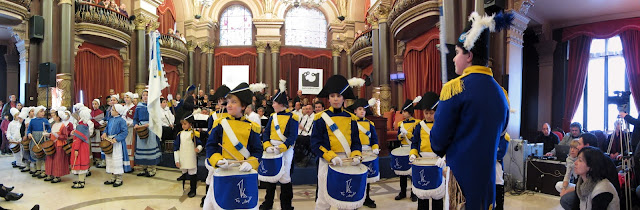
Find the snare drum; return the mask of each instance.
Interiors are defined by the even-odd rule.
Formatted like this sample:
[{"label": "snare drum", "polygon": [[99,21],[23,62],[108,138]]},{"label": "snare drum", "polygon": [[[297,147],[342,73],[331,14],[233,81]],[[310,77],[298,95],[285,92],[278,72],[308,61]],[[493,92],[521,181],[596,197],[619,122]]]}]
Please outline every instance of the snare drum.
[{"label": "snare drum", "polygon": [[379,158],[375,155],[366,155],[362,161],[362,164],[366,166],[367,168],[367,183],[373,183],[379,180],[380,179],[379,166]]},{"label": "snare drum", "polygon": [[407,175],[411,175],[411,166],[409,162],[409,157],[410,147],[408,146],[402,146],[391,151],[391,158],[390,163],[391,167],[397,175],[402,175],[406,176]]},{"label": "snare drum", "polygon": [[285,171],[283,170],[284,166],[283,153],[276,154],[272,153],[263,152],[263,153],[258,169],[258,175],[259,173],[258,180],[271,183],[277,183],[284,173]]},{"label": "snare drum", "polygon": [[356,166],[353,166],[347,163],[342,166],[337,166],[329,165],[328,170],[326,184],[328,199],[331,205],[340,208],[357,208],[361,206],[364,201],[367,179],[367,167],[361,163]]},{"label": "snare drum", "polygon": [[102,150],[105,154],[112,154],[113,150],[113,144],[110,142],[106,140],[102,140],[100,143],[100,146]]},{"label": "snare drum", "polygon": [[17,153],[20,152],[21,148],[19,143],[15,143],[14,142],[10,143],[10,146],[9,146],[11,150],[13,153]]},{"label": "snare drum", "polygon": [[137,133],[141,140],[142,139],[147,139],[149,136],[149,131],[147,127],[143,126],[140,126],[136,128]]},{"label": "snare drum", "polygon": [[44,157],[45,155],[45,154],[41,146],[39,145],[34,145],[31,150],[34,154],[36,158],[40,159]]},{"label": "snare drum", "polygon": [[51,156],[55,154],[56,150],[55,149],[54,142],[52,140],[42,143],[41,145],[44,151],[47,156]]},{"label": "snare drum", "polygon": [[442,199],[445,195],[445,191],[446,187],[443,181],[442,168],[436,166],[436,162],[438,158],[418,158],[413,162],[412,167],[412,191],[418,198],[423,199]]},{"label": "snare drum", "polygon": [[256,208],[258,203],[258,173],[254,170],[247,172],[240,172],[238,167],[231,167],[227,169],[216,168],[213,174],[213,195],[214,203],[222,209],[249,209]]}]

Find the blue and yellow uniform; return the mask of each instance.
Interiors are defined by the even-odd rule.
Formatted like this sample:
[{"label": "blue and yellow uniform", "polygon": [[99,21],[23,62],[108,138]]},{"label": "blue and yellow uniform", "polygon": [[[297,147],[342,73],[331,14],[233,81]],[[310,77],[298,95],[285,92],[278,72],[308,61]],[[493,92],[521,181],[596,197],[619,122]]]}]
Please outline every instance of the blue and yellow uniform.
[{"label": "blue and yellow uniform", "polygon": [[[254,160],[249,162],[252,165],[253,169],[257,169],[258,165],[258,160],[262,155],[262,150],[260,138],[260,126],[246,119],[244,116],[240,118],[236,118],[232,116],[218,119],[213,122],[213,126],[206,145],[206,150],[209,163],[215,167],[217,162],[222,159],[235,160],[234,156],[239,158],[243,158],[243,156],[230,140],[226,133],[224,131],[221,124],[222,119],[226,119],[234,132],[239,142],[249,151],[250,155],[247,159]],[[218,144],[221,144],[225,149],[224,151]]]},{"label": "blue and yellow uniform", "polygon": [[378,136],[373,122],[365,118],[359,118],[358,120],[357,118],[357,123],[361,125],[367,132],[369,132],[371,137],[368,136],[367,133],[361,132],[359,132],[359,137],[361,145],[365,145],[369,146],[372,150],[379,149],[378,140]]},{"label": "blue and yellow uniform", "polygon": [[[412,140],[411,146],[410,155],[415,155],[420,158],[419,152],[433,152],[431,145],[430,134],[425,131],[422,127],[419,121],[414,128],[412,136]],[[423,120],[428,128],[430,128],[426,130],[430,130],[433,126],[433,122],[429,122],[425,120]]]},{"label": "blue and yellow uniform", "polygon": [[209,132],[207,133],[210,134],[211,134],[212,128],[215,120],[218,119],[225,118],[230,116],[227,112],[227,110],[223,108],[224,109],[218,110],[214,111],[216,112],[211,113],[210,117],[208,119],[208,125],[207,127]]},{"label": "blue and yellow uniform", "polygon": [[361,156],[361,143],[356,122],[358,119],[355,115],[342,108],[335,110],[332,106],[328,109],[315,115],[311,138],[311,147],[313,152],[319,157],[321,157],[330,162],[333,158],[338,156],[337,153],[343,153],[345,152],[340,142],[330,128],[321,117],[322,113],[326,113],[334,122],[337,127],[333,129],[339,129],[345,137],[350,146],[351,152],[351,157],[357,156]]},{"label": "blue and yellow uniform", "polygon": [[279,141],[283,142],[277,146],[281,153],[285,152],[294,145],[298,135],[299,116],[288,110],[287,110],[277,113],[278,120],[278,124],[282,133],[287,139],[283,141],[277,133],[275,123],[273,123],[274,117],[273,119],[274,114],[271,115],[265,127],[266,128],[262,136],[262,144],[265,151],[268,147],[274,146],[271,142],[271,140]]},{"label": "blue and yellow uniform", "polygon": [[[420,121],[412,117],[411,117],[407,120],[405,120],[401,122],[398,126],[398,133],[397,137],[399,141],[400,141],[402,145],[409,145],[409,141],[413,138],[413,133],[415,129],[416,126]],[[405,139],[405,135],[403,135],[402,130],[403,126],[407,131],[406,137]]]},{"label": "blue and yellow uniform", "polygon": [[495,194],[495,174],[496,154],[501,134],[506,127],[508,115],[508,102],[503,90],[494,79],[491,69],[487,67],[474,65],[464,69],[463,75],[446,83],[443,87],[440,97],[440,101],[435,114],[435,122],[430,135],[432,149],[439,156],[447,155],[447,163],[460,186],[462,193],[466,199],[466,207],[470,209],[489,209],[494,202]]}]

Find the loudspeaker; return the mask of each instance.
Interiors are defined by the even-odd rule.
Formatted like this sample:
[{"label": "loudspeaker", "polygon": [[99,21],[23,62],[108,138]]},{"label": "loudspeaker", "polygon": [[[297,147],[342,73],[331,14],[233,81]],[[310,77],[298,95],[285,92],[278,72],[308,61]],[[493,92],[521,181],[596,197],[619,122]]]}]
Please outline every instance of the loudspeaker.
[{"label": "loudspeaker", "polygon": [[33,15],[29,20],[29,37],[30,39],[41,40],[44,38],[44,18],[41,16]]},{"label": "loudspeaker", "polygon": [[39,82],[39,86],[42,87],[48,87],[55,86],[56,84],[56,63],[47,62],[39,64],[39,76],[38,74]]},{"label": "loudspeaker", "polygon": [[502,11],[506,8],[506,1],[504,0],[484,0],[484,4],[485,12],[488,16],[489,15]]}]

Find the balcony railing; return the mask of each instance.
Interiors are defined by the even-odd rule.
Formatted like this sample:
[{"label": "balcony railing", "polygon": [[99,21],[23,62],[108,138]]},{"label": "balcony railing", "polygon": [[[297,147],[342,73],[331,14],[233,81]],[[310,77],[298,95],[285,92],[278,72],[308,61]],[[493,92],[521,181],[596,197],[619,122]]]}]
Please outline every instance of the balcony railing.
[{"label": "balcony railing", "polygon": [[372,40],[371,42],[372,35],[372,31],[370,30],[364,32],[356,38],[351,48],[351,52],[354,53],[364,48],[373,46],[372,45]]},{"label": "balcony railing", "polygon": [[75,13],[76,17],[75,19],[76,23],[91,23],[100,25],[115,29],[124,33],[128,35],[131,35],[134,29],[134,25],[129,19],[128,17],[118,11],[106,8],[96,4],[92,4],[87,2],[76,1]]},{"label": "balcony railing", "polygon": [[30,9],[31,0],[7,0],[10,2],[20,5],[24,7],[29,11],[30,11],[29,7]]},{"label": "balcony railing", "polygon": [[389,14],[388,18],[389,22],[393,22],[398,16],[410,9],[420,4],[429,1],[427,0],[398,0],[394,2],[393,7],[389,13]]},{"label": "balcony railing", "polygon": [[175,50],[186,55],[187,51],[186,43],[184,42],[179,38],[171,35],[163,34],[160,37],[160,44],[161,48],[167,48]]}]

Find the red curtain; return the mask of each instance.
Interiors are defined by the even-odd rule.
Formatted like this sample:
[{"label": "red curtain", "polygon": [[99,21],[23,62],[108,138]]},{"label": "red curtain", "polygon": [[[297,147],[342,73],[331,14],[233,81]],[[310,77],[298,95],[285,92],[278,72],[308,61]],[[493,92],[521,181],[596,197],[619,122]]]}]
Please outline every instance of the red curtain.
[{"label": "red curtain", "polygon": [[177,68],[178,67],[173,65],[164,63],[164,69],[166,73],[166,77],[170,86],[169,87],[162,90],[162,95],[166,97],[168,94],[172,94],[174,96],[176,95],[176,91],[179,84],[179,73]]},{"label": "red curtain", "polygon": [[619,34],[624,31],[633,30],[640,31],[640,18],[631,18],[627,19],[612,20],[581,25],[570,27],[563,29],[562,41],[567,41],[582,35],[594,38],[600,39],[609,38]]},{"label": "red curtain", "polygon": [[586,80],[588,63],[589,63],[589,55],[592,38],[584,35],[581,35],[574,38],[569,41],[569,52],[568,67],[567,82],[564,113],[562,121],[563,129],[565,130],[569,130],[569,126],[581,99],[583,93]]},{"label": "red curtain", "polygon": [[[298,84],[299,68],[308,68],[323,69],[323,79],[322,83],[324,84],[328,78],[332,75],[332,64],[331,51],[324,49],[314,49],[288,48],[282,47],[280,54],[280,79],[287,80],[287,92],[290,98],[296,97],[298,89]],[[315,96],[311,95],[303,95],[303,98],[307,98],[310,102]]]},{"label": "red curtain", "polygon": [[85,42],[81,45],[75,58],[75,74],[74,89],[76,92],[76,103],[80,102],[80,90],[84,99],[84,104],[89,107],[92,100],[102,96],[101,104],[105,103],[104,98],[109,95],[109,89],[113,89],[117,93],[124,92],[124,83],[122,78],[124,78],[123,63],[118,50],[108,48]]},{"label": "red curtain", "polygon": [[[251,47],[227,48],[216,48],[214,56],[215,62],[215,72],[214,90],[222,84],[222,66],[227,65],[249,65],[249,83],[255,83],[257,74],[256,71],[256,59],[257,55],[256,48],[249,46]],[[232,89],[236,87],[228,87]]]},{"label": "red curtain", "polygon": [[[163,4],[159,6],[158,6],[156,14],[159,16],[157,21],[161,24],[158,28],[158,29],[161,34],[167,34],[170,28],[175,30],[174,25],[176,21],[175,19],[176,15],[174,6],[172,0],[165,0]],[[182,34],[185,32],[181,32]]]},{"label": "red curtain", "polygon": [[626,65],[626,69],[629,81],[631,91],[636,103],[636,107],[640,107],[640,31],[636,30],[628,30],[620,33],[620,37],[623,45],[623,53],[625,60]]},{"label": "red curtain", "polygon": [[[424,34],[408,42],[406,48],[403,65],[403,70],[406,78],[404,88],[403,98],[412,100],[417,96],[421,96],[425,93],[431,91],[439,94],[442,88],[441,73],[441,64],[440,53],[437,47],[439,40],[439,31],[437,28],[433,28]],[[421,111],[416,110],[414,116],[417,118],[421,119],[423,115]]]}]

